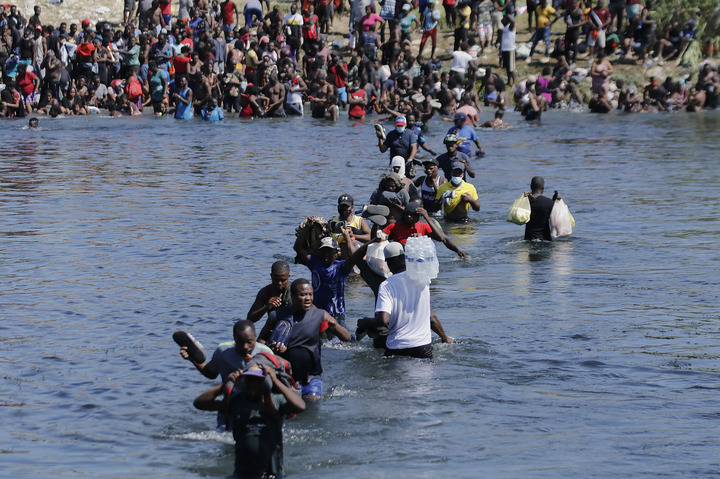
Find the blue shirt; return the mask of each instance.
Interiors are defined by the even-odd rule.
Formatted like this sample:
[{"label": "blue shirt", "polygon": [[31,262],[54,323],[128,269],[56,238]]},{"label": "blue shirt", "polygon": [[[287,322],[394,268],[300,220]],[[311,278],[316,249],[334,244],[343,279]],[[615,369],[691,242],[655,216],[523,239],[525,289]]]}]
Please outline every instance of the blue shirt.
[{"label": "blue shirt", "polygon": [[465,125],[461,128],[453,127],[448,130],[447,135],[452,133],[456,135],[460,141],[460,143],[458,147],[458,151],[470,156],[472,152],[471,149],[471,142],[474,142],[478,140],[478,136],[473,128]]},{"label": "blue shirt", "polygon": [[202,119],[206,121],[218,121],[224,119],[224,115],[222,109],[218,106],[210,112],[208,112],[207,108],[202,108],[201,113]]},{"label": "blue shirt", "polygon": [[345,267],[345,261],[335,261],[332,265],[325,267],[319,258],[311,255],[307,265],[312,274],[312,282],[314,293],[314,299],[313,303],[317,308],[326,310],[331,316],[345,315],[345,310],[344,293],[345,283],[349,274]]}]

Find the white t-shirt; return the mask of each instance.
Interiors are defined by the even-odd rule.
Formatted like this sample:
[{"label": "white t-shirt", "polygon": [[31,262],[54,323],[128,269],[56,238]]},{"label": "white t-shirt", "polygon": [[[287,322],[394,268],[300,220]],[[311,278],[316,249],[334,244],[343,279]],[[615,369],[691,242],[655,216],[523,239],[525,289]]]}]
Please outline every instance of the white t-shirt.
[{"label": "white t-shirt", "polygon": [[380,284],[375,312],[385,312],[391,314],[388,326],[389,332],[386,345],[388,349],[403,349],[423,346],[431,343],[432,337],[430,322],[430,299],[429,280],[422,282],[417,282],[409,278],[405,272],[395,274]]},{"label": "white t-shirt", "polygon": [[466,74],[469,63],[473,58],[469,53],[461,51],[455,51],[453,54],[453,61],[450,69],[457,72],[461,73]]},{"label": "white t-shirt", "polygon": [[503,29],[501,44],[501,51],[512,51],[516,49],[516,30],[511,31],[509,27]]}]

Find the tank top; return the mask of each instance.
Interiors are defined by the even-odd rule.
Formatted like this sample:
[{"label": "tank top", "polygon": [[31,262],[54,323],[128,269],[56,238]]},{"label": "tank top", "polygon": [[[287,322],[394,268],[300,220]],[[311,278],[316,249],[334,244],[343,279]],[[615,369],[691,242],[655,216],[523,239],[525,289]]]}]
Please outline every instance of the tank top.
[{"label": "tank top", "polygon": [[[291,363],[294,379],[302,384],[307,384],[310,376],[318,376],[322,374],[321,355],[321,342],[320,335],[324,320],[325,310],[319,309],[313,306],[310,310],[301,315],[293,315],[293,326],[286,352],[281,355]],[[281,318],[290,313],[289,307],[281,307],[271,312],[268,321],[276,317]]]},{"label": "tank top", "polygon": [[[193,110],[192,109],[192,104],[185,104],[183,101],[178,102],[175,118],[186,119],[191,119]],[[191,89],[187,88],[179,93],[180,97],[184,100],[187,100],[187,93]]]},{"label": "tank top", "polygon": [[[426,184],[427,175],[421,183],[420,190],[423,203],[423,208],[427,210],[429,214],[433,214],[441,210],[435,206],[436,196],[436,191]],[[439,179],[434,179],[435,188],[439,188]]]}]

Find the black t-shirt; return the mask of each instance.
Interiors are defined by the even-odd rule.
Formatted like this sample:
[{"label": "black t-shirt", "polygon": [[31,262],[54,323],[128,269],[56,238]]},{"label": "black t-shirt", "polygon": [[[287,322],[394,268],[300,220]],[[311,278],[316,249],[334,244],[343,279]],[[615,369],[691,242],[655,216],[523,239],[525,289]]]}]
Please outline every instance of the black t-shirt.
[{"label": "black t-shirt", "polygon": [[553,205],[553,201],[545,196],[541,195],[536,198],[529,197],[531,209],[530,221],[526,224],[525,235],[525,240],[532,240],[536,239],[552,241],[550,231],[549,220]]}]

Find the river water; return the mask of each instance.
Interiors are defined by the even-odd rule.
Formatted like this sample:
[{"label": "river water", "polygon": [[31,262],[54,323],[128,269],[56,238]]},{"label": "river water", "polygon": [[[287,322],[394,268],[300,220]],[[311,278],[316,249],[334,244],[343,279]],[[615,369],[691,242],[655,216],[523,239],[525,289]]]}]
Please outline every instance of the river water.
[{"label": "river water", "polygon": [[[541,125],[525,125],[516,113],[508,115],[513,130],[480,132],[488,157],[474,162],[482,209],[468,226],[445,226],[445,230],[470,257],[465,263],[439,244],[441,271],[431,288],[433,306],[456,345],[436,344],[434,362],[385,358],[366,341],[324,345],[324,400],[285,425],[286,473],[294,478],[658,477],[717,476],[720,469],[720,272],[719,113],[600,116],[549,111]],[[341,192],[366,202],[387,164],[387,156],[376,151],[372,124],[301,119],[248,121],[229,119],[221,126],[146,117],[114,119],[94,117],[41,120],[41,131],[27,131],[24,122],[5,122],[0,133],[0,309],[0,464],[2,477],[223,477],[232,472],[232,438],[214,432],[214,415],[193,410],[192,399],[213,384],[180,357],[171,336],[177,328],[191,331],[209,349],[231,338],[232,323],[245,315],[258,289],[269,281],[269,265],[278,258],[291,261],[295,227],[307,215],[331,216]],[[548,245],[522,242],[523,228],[504,221],[508,208],[534,175],[544,175],[549,196],[557,188],[578,221],[573,236]],[[346,288],[349,319],[373,314],[372,292],[355,276]],[[433,148],[441,151],[444,126],[436,121],[427,139]],[[308,277],[305,267],[292,265],[292,277]]]}]

